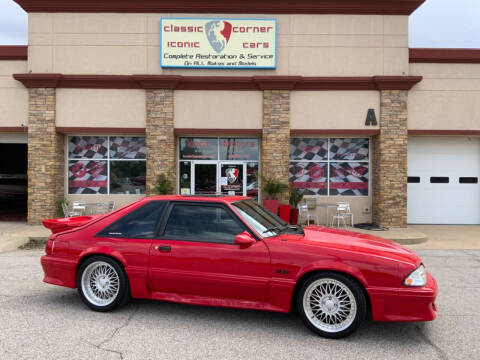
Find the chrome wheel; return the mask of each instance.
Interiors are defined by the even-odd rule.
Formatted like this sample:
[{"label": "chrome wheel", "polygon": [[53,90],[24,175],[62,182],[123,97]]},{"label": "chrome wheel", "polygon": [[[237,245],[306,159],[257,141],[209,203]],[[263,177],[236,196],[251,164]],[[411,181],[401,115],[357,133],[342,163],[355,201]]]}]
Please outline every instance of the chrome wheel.
[{"label": "chrome wheel", "polygon": [[117,298],[120,288],[120,281],[118,273],[112,265],[103,261],[95,261],[88,265],[83,272],[81,278],[81,283],[82,291],[85,297],[92,305],[99,306],[106,306],[111,304]]},{"label": "chrome wheel", "polygon": [[357,306],[355,298],[351,290],[343,283],[337,280],[329,278],[321,278],[311,283],[303,294],[303,309],[308,320],[314,327],[322,331],[330,333],[335,333],[340,332],[350,327],[354,321],[357,313]]}]

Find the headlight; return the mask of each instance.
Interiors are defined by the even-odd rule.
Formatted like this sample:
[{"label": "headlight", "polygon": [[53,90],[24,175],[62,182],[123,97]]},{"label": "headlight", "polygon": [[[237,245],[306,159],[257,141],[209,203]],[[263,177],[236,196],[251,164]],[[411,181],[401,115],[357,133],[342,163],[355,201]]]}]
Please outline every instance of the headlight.
[{"label": "headlight", "polygon": [[408,275],[403,282],[405,286],[425,286],[427,281],[427,274],[425,268],[423,264],[422,263],[419,267]]}]

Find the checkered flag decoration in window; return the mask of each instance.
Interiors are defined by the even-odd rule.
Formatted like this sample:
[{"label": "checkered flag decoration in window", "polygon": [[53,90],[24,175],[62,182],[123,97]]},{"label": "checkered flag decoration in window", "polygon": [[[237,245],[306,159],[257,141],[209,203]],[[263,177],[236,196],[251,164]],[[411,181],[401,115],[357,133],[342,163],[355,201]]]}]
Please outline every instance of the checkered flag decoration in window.
[{"label": "checkered flag decoration in window", "polygon": [[69,194],[106,194],[108,186],[107,179],[107,161],[81,160],[79,161],[69,161],[68,181]]},{"label": "checkered flag decoration in window", "polygon": [[110,159],[146,159],[146,146],[145,137],[127,137],[112,136],[110,139]]},{"label": "checkered flag decoration in window", "polygon": [[301,138],[292,138],[290,146],[290,160],[326,160],[328,152],[328,143],[327,139]]},{"label": "checkered flag decoration in window", "polygon": [[330,162],[330,195],[333,196],[337,195],[348,196],[368,196],[368,182],[369,174],[368,163],[348,162]]},{"label": "checkered flag decoration in window", "polygon": [[107,158],[108,144],[108,137],[90,136],[73,136],[69,138],[68,148],[69,152],[69,158],[75,158],[98,159],[103,159]]},{"label": "checkered flag decoration in window", "polygon": [[330,139],[330,151],[329,156],[330,160],[356,160],[354,161],[368,160],[369,147],[368,143],[368,139],[364,138],[338,138],[334,139]]}]

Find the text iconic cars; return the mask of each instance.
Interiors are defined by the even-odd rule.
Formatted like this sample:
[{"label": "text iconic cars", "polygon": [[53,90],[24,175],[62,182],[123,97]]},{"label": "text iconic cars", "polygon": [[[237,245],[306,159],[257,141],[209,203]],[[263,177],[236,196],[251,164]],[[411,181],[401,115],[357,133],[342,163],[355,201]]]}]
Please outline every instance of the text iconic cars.
[{"label": "text iconic cars", "polygon": [[132,298],[154,299],[193,304],[288,312],[295,307],[308,328],[323,336],[337,338],[348,335],[356,329],[368,314],[376,321],[433,321],[437,313],[435,302],[437,285],[416,254],[401,246],[377,237],[311,225],[303,229],[292,227],[263,208],[254,200],[244,197],[201,197],[161,196],[145,198],[105,215],[43,221],[53,232],[46,246],[46,254],[41,260],[45,275],[44,282],[78,289],[81,299],[91,308],[98,311],[109,311]]}]

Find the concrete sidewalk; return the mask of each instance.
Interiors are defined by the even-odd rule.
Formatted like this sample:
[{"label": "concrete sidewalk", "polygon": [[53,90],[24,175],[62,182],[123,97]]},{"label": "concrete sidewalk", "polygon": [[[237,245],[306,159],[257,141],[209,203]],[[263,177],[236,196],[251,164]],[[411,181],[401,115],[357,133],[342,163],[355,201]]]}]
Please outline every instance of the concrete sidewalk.
[{"label": "concrete sidewalk", "polygon": [[403,245],[410,245],[424,243],[428,241],[428,238],[426,234],[412,227],[402,228],[390,228],[384,231],[378,231],[366,230],[352,227],[348,227],[349,231],[357,232],[371,235],[381,237],[386,239],[391,240]]},{"label": "concrete sidewalk", "polygon": [[[480,249],[480,225],[413,225],[406,228],[392,228],[385,231],[371,231],[348,227],[349,231],[364,233],[385,238],[410,247],[414,249]],[[30,239],[44,239],[49,237],[52,232],[40,225],[28,225],[22,222],[0,222],[0,253],[16,250],[18,247],[28,243]]]},{"label": "concrete sidewalk", "polygon": [[0,222],[0,253],[5,252],[17,250],[19,246],[26,244],[31,238],[48,238],[51,234],[50,230],[46,229],[41,225],[28,225],[23,222]]},{"label": "concrete sidewalk", "polygon": [[480,225],[412,225],[411,228],[417,231],[424,233],[427,237],[427,242],[410,246],[415,249],[480,249]]}]

